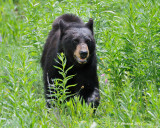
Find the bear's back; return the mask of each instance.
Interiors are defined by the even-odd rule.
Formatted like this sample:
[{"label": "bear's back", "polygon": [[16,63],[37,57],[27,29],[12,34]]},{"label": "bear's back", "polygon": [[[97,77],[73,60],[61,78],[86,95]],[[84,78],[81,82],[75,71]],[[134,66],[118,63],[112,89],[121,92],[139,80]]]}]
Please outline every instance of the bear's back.
[{"label": "bear's back", "polygon": [[57,31],[59,28],[59,21],[62,20],[66,23],[68,24],[77,23],[83,25],[84,25],[84,23],[79,17],[72,14],[65,14],[59,17],[53,22],[52,27],[54,30],[55,31]]}]

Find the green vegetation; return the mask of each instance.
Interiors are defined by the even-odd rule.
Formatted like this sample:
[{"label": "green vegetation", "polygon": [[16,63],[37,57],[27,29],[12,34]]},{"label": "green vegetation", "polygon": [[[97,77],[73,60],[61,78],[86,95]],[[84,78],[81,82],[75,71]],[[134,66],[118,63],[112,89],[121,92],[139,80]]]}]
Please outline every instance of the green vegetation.
[{"label": "green vegetation", "polygon": [[[61,127],[72,128],[88,128],[94,125],[98,128],[122,128],[120,127],[133,128],[142,127],[151,128],[160,126],[160,40],[160,5],[159,0],[103,0],[18,0],[0,0],[0,127],[12,128],[16,127],[20,128],[37,127],[49,128],[53,127],[57,128]],[[63,107],[46,109],[43,89],[42,72],[40,65],[40,60],[42,49],[48,34],[52,26],[53,19],[65,13],[73,13],[79,16],[86,22],[92,17],[94,20],[95,37],[97,42],[98,70],[101,94],[101,103],[94,116],[92,109],[86,105],[81,105],[76,96],[74,101],[66,102],[67,107]]]}]

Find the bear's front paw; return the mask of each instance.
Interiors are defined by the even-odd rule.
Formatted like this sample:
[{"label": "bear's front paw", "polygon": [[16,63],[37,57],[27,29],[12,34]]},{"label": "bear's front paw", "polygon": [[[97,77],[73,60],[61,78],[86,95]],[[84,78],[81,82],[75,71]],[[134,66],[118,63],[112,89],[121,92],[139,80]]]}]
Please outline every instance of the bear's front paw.
[{"label": "bear's front paw", "polygon": [[99,90],[97,89],[95,89],[95,90],[89,98],[88,96],[87,103],[90,104],[91,102],[91,106],[95,108],[97,108],[99,104],[100,100]]}]

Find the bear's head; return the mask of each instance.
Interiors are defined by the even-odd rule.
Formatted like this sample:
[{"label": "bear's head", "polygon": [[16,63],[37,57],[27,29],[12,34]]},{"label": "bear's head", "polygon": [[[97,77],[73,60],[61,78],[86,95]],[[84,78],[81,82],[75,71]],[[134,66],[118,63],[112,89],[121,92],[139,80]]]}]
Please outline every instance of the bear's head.
[{"label": "bear's head", "polygon": [[74,23],[74,22],[69,24],[65,22],[62,20],[59,21],[60,32],[61,34],[60,40],[60,44],[59,44],[67,59],[68,60],[74,64],[76,63],[81,65],[85,64],[89,61],[92,56],[94,56],[95,50],[95,43],[93,29],[93,21],[91,18],[86,24]]}]

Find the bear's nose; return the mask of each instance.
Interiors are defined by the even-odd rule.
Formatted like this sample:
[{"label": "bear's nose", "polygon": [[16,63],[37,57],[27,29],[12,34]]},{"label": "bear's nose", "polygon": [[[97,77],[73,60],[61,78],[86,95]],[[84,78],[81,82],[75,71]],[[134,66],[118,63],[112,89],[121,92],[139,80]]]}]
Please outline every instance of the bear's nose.
[{"label": "bear's nose", "polygon": [[81,59],[85,59],[87,57],[88,53],[88,51],[80,51],[80,55]]}]

